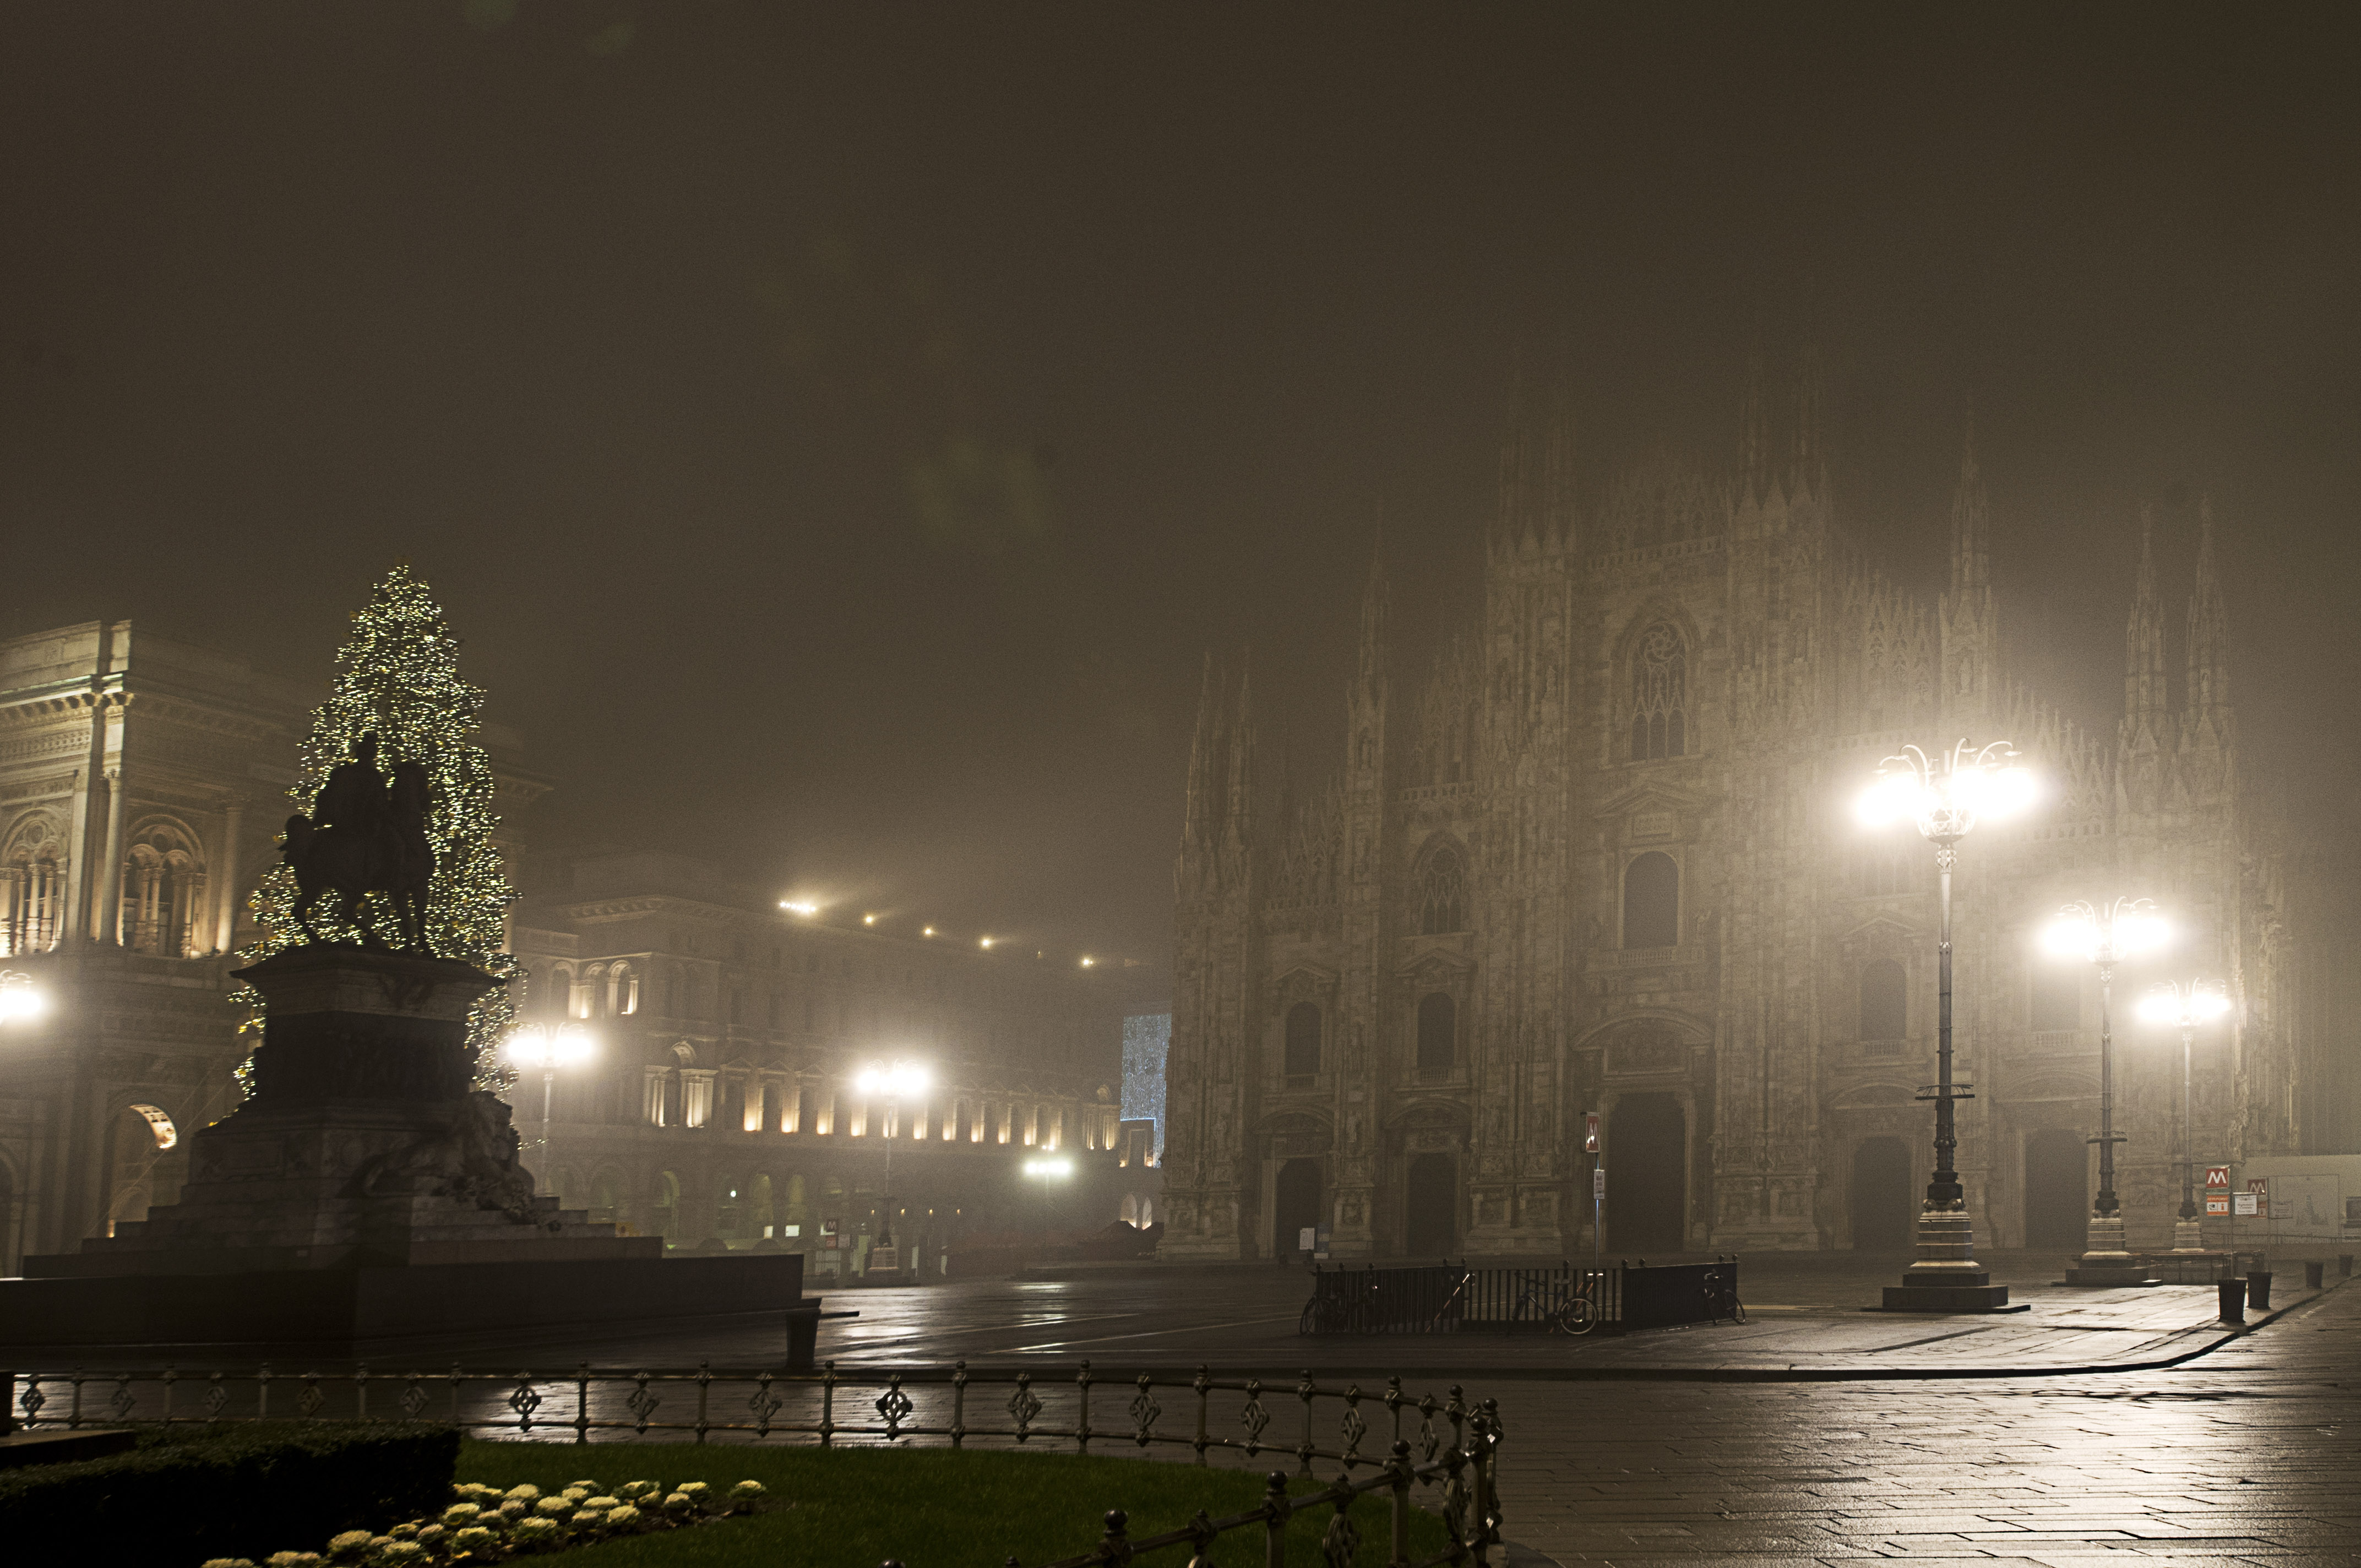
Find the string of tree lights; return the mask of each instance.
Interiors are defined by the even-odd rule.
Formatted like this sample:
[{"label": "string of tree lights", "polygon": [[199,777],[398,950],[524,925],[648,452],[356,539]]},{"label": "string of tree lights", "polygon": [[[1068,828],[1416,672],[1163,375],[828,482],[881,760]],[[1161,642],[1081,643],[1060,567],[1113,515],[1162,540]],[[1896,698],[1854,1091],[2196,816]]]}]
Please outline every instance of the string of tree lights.
[{"label": "string of tree lights", "polygon": [[[523,972],[506,945],[505,914],[515,898],[492,837],[500,820],[493,808],[496,783],[489,753],[472,739],[478,732],[485,693],[458,674],[459,643],[428,587],[405,563],[395,565],[375,587],[338,653],[331,695],[313,712],[311,729],[300,750],[300,775],[288,793],[292,810],[309,814],[332,769],[355,755],[363,735],[376,733],[381,770],[412,760],[425,765],[431,781],[427,831],[436,861],[423,927],[426,947],[436,956],[465,960],[510,983],[489,990],[471,1009],[467,1038],[480,1087],[503,1090],[514,1078],[493,1046],[506,1035],[522,1001]],[[301,943],[305,937],[293,914],[298,889],[291,869],[280,863],[264,875],[248,905],[261,933],[238,956],[249,964]],[[323,900],[313,911],[313,922],[329,941],[361,942],[367,934],[339,917],[333,900]],[[230,999],[247,1011],[242,1029],[258,1041],[264,1009],[259,994],[243,986]],[[391,912],[379,908],[379,932],[392,930]]]}]

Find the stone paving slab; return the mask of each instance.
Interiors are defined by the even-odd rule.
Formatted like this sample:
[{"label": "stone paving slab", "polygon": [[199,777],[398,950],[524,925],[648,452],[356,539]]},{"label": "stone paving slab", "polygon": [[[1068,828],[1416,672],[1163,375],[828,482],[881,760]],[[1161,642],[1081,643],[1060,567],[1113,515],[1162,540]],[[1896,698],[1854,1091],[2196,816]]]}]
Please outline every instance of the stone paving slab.
[{"label": "stone paving slab", "polygon": [[1839,1564],[1871,1559],[2070,1568],[2221,1564],[2235,1568],[2322,1568],[2361,1564],[2361,1292],[2333,1290],[2177,1369],[1929,1385],[1898,1380],[1786,1386],[1565,1384],[1532,1378],[1493,1387],[1506,1427],[1499,1484],[1508,1533],[1564,1564]]}]

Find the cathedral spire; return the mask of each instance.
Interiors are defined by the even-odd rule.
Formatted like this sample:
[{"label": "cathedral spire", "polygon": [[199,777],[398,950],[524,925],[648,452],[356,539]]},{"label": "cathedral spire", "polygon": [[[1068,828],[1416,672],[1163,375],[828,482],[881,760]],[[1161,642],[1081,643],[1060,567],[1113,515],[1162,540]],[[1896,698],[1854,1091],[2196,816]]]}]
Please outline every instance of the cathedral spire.
[{"label": "cathedral spire", "polygon": [[1200,696],[1190,753],[1184,817],[1183,855],[1202,845],[1207,822],[1214,806],[1212,771],[1213,766],[1215,711],[1218,701],[1212,652],[1209,648],[1203,658]]},{"label": "cathedral spire", "polygon": [[1575,422],[1569,379],[1562,376],[1550,399],[1550,419],[1543,465],[1541,528],[1543,543],[1554,548],[1570,547],[1576,527]]},{"label": "cathedral spire", "polygon": [[1383,680],[1389,602],[1389,591],[1385,565],[1382,511],[1381,508],[1361,606],[1358,669],[1360,683],[1365,686]]},{"label": "cathedral spire", "polygon": [[1990,575],[1987,496],[1977,459],[1972,408],[1967,419],[1960,474],[1953,499],[1950,589],[1956,595],[1989,587]]},{"label": "cathedral spire", "polygon": [[1824,378],[1821,357],[1817,344],[1807,344],[1799,358],[1795,396],[1795,422],[1789,492],[1798,497],[1807,494],[1826,499],[1828,472],[1825,432],[1823,426]]},{"label": "cathedral spire", "polygon": [[1771,458],[1769,428],[1763,393],[1763,358],[1759,344],[1749,355],[1747,385],[1741,412],[1741,500],[1758,503],[1771,488]]},{"label": "cathedral spire", "polygon": [[2228,618],[2216,571],[2213,526],[2209,498],[2201,498],[2199,548],[2193,590],[2190,606],[2187,655],[2187,705],[2191,724],[2213,728],[2218,734],[2229,717]]},{"label": "cathedral spire", "polygon": [[1966,725],[1980,726],[1989,721],[1997,690],[1998,643],[1995,608],[1989,578],[1988,502],[1976,455],[1972,415],[1971,411],[1964,438],[1960,475],[1953,498],[1951,557],[1949,585],[1941,599],[1940,630],[1943,688],[1942,709]]},{"label": "cathedral spire", "polygon": [[2164,617],[2154,556],[2152,508],[2144,505],[2141,511],[2141,550],[2126,639],[2125,730],[2127,739],[2136,740],[2144,729],[2151,740],[2160,733],[2168,705]]},{"label": "cathedral spire", "polygon": [[1228,796],[1224,836],[1226,845],[1241,851],[1250,837],[1252,814],[1253,768],[1255,742],[1250,690],[1250,653],[1242,651],[1238,683],[1227,745]]}]

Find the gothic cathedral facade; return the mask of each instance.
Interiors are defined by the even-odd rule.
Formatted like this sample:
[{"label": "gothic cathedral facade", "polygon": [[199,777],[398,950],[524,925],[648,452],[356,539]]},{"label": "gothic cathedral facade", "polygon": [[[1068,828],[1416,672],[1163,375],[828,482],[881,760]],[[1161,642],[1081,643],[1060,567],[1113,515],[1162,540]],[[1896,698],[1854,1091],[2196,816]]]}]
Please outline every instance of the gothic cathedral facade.
[{"label": "gothic cathedral facade", "polygon": [[[2112,735],[2092,734],[2008,674],[1990,579],[1986,499],[1971,439],[1953,502],[1948,588],[1930,605],[1900,589],[1847,538],[1832,510],[1808,384],[1778,457],[1755,395],[1734,474],[1658,463],[1577,510],[1564,425],[1511,442],[1485,552],[1481,619],[1400,678],[1381,552],[1366,580],[1342,770],[1309,800],[1259,791],[1249,678],[1208,668],[1191,758],[1180,851],[1166,1170],[1167,1258],[1286,1257],[1317,1230],[1330,1256],[1535,1255],[1905,1246],[1930,1162],[1938,911],[1932,850],[1907,828],[1864,835],[1848,807],[1883,758],[1904,746],[2013,740],[2046,783],[2039,807],[1963,842],[1955,888],[1958,1059],[1977,1097],[1960,1106],[1960,1166],[1982,1245],[2081,1250],[2100,1085],[2098,981],[2086,967],[2043,958],[2035,933],[2068,900],[2147,895],[2169,913],[2180,939],[2153,972],[2128,967],[2114,984],[2120,1188],[2134,1245],[2167,1245],[2179,1192],[2180,1055],[2131,1022],[2131,1003],[2151,981],[2198,974],[2225,984],[2235,1006],[2195,1047],[2193,1158],[2211,1164],[2298,1148],[2300,1069],[2279,820],[2246,775],[2229,696],[2226,614],[2203,522],[2180,679],[2167,679],[2166,614],[2147,532],[2131,595],[2125,714]],[[1600,1234],[1585,1117],[1596,1113],[1605,1135]]]}]

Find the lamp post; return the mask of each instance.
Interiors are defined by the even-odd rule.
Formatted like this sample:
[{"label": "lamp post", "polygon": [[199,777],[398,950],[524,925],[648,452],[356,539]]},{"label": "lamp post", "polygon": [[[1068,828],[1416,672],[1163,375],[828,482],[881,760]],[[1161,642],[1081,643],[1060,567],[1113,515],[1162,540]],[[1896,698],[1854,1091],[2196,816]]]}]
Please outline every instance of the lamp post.
[{"label": "lamp post", "polygon": [[1046,1249],[1049,1240],[1049,1193],[1052,1183],[1062,1181],[1073,1175],[1074,1164],[1069,1157],[1052,1156],[1026,1159],[1021,1168],[1023,1174],[1036,1182],[1037,1215],[1043,1223],[1042,1245]]},{"label": "lamp post", "polygon": [[2120,961],[2158,948],[2168,939],[2170,932],[2150,900],[2118,898],[2103,908],[2083,901],[2067,905],[2045,933],[2045,944],[2053,954],[2085,959],[2097,967],[2102,991],[2100,1132],[2092,1141],[2100,1147],[2099,1185],[2086,1234],[2086,1250],[2078,1265],[2068,1267],[2067,1284],[2118,1287],[2146,1283],[2146,1270],[2136,1265],[2124,1245],[2125,1228],[2114,1187],[2114,1146],[2123,1140],[2113,1129],[2111,994],[2114,966]]},{"label": "lamp post", "polygon": [[1957,845],[1982,819],[2011,816],[2031,803],[2038,787],[2030,772],[2016,763],[2017,751],[2004,740],[1977,747],[1963,740],[1935,759],[1913,745],[1884,760],[1855,808],[1861,824],[1872,828],[1908,819],[1935,848],[1939,886],[1938,1082],[1917,1096],[1936,1102],[1935,1164],[1919,1220],[1916,1259],[1905,1272],[1902,1287],[1885,1288],[1883,1305],[1888,1310],[1988,1311],[2007,1305],[2007,1287],[1990,1285],[1989,1273],[1974,1262],[1971,1225],[1956,1165],[1955,1101],[1971,1096],[1971,1086],[1953,1080],[1951,881]]},{"label": "lamp post", "polygon": [[504,1048],[508,1061],[521,1072],[538,1070],[543,1076],[544,1093],[539,1154],[544,1157],[549,1144],[555,1078],[559,1067],[572,1067],[588,1059],[594,1050],[588,1033],[572,1024],[562,1023],[555,1026],[535,1024],[522,1026],[509,1036]]},{"label": "lamp post", "polygon": [[[872,1063],[856,1076],[855,1086],[866,1098],[884,1097],[888,1110],[887,1127],[898,1131],[898,1106],[905,1097],[923,1096],[929,1085],[931,1077],[924,1065],[905,1061]],[[872,1254],[883,1249],[892,1255],[895,1245],[893,1238],[894,1199],[891,1168],[894,1139],[890,1132],[885,1137],[884,1210]],[[892,1255],[889,1266],[898,1273],[898,1255]]]},{"label": "lamp post", "polygon": [[2185,988],[2174,981],[2154,987],[2140,1003],[2139,1014],[2146,1022],[2179,1025],[2182,1047],[2181,1110],[2178,1164],[2181,1189],[2181,1200],[2175,1228],[2174,1252],[2202,1252],[2202,1220],[2194,1196],[2191,1061],[2192,1035],[2198,1024],[2216,1020],[2230,1009],[2231,1003],[2223,990],[2192,978]]}]

